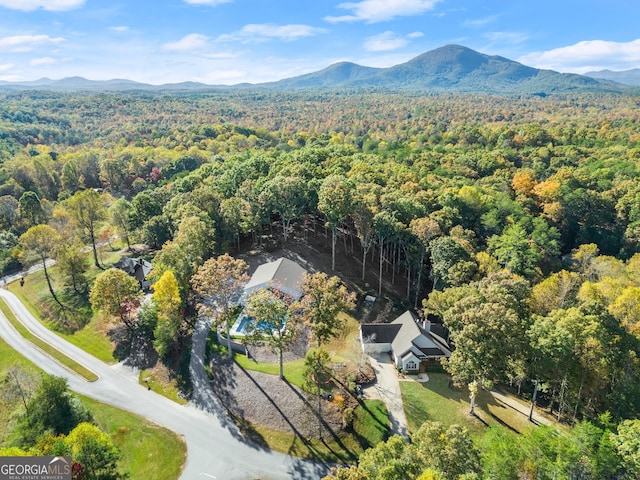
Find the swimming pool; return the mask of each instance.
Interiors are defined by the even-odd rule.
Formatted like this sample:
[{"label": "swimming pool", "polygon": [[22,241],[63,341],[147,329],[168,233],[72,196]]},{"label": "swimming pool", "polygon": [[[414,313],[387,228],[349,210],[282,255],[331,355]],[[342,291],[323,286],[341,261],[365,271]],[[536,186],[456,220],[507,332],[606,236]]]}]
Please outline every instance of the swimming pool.
[{"label": "swimming pool", "polygon": [[[233,326],[232,326],[230,334],[233,336],[245,336],[249,333],[248,330],[251,324],[256,321],[251,317],[246,315],[243,310],[243,312],[241,312]],[[267,330],[271,325],[267,322],[262,321],[254,324],[256,329],[261,330]],[[284,323],[280,327],[281,330],[284,326]]]}]

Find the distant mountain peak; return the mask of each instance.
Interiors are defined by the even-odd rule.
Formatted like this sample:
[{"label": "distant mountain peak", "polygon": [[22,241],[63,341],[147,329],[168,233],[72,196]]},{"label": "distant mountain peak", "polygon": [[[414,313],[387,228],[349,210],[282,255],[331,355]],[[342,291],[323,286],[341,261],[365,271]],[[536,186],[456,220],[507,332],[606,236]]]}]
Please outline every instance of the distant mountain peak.
[{"label": "distant mountain peak", "polygon": [[[233,88],[259,87],[277,89],[366,88],[381,88],[398,91],[487,93],[506,94],[541,94],[567,92],[598,91],[622,92],[625,88],[621,83],[640,86],[640,69],[626,72],[596,72],[587,76],[560,73],[549,70],[540,70],[503,57],[484,54],[462,45],[448,44],[417,56],[404,63],[387,68],[377,68],[364,66],[348,61],[340,61],[318,71],[273,82],[254,85],[218,86],[226,89]],[[211,88],[215,86],[194,82],[183,82],[156,86],[123,79],[92,81],[82,77],[74,76],[59,80],[41,79],[36,81],[12,83],[0,81],[0,89],[34,89],[103,91],[144,90],[189,90]]]}]

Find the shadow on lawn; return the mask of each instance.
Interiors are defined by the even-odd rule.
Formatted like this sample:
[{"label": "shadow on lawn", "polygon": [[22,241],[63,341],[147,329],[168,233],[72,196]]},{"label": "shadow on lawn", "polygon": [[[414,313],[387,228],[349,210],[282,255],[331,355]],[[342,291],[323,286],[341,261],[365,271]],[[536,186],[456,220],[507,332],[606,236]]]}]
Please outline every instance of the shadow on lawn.
[{"label": "shadow on lawn", "polygon": [[[291,384],[285,379],[284,383],[291,389],[293,393],[297,395],[304,404],[313,414],[318,421],[322,429],[322,431],[328,433],[336,444],[347,454],[346,459],[343,454],[334,450],[325,440],[324,436],[320,434],[320,440],[333,455],[334,457],[343,461],[352,461],[357,459],[357,455],[347,447],[336,433],[320,414],[300,392],[296,387]],[[324,403],[324,399],[320,401]]]}]

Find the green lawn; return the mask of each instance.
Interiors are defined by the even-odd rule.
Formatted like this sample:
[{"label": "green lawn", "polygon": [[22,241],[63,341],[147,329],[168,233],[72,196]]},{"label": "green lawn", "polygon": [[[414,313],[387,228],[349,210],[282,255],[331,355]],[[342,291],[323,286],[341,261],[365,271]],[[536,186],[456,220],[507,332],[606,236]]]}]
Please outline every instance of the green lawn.
[{"label": "green lawn", "polygon": [[[279,375],[279,363],[273,363],[257,362],[248,358],[242,354],[236,353],[234,356],[234,360],[244,369],[275,375]],[[292,384],[302,388],[304,384],[304,379],[303,375],[304,367],[304,358],[288,362],[284,362],[283,367],[285,378]]]},{"label": "green lawn", "polygon": [[[25,277],[25,284],[21,287],[18,281],[12,282],[8,287],[9,291],[15,293],[36,319],[40,320],[45,326],[70,342],[108,364],[112,364],[116,362],[113,356],[113,345],[102,329],[103,324],[98,316],[92,314],[86,303],[79,309],[80,315],[84,315],[83,323],[87,323],[81,329],[71,333],[61,332],[48,322],[42,320],[46,315],[46,310],[50,308],[53,302],[42,269]],[[60,276],[56,265],[48,268],[54,290],[64,301],[63,287],[59,281]],[[106,250],[103,246],[100,250],[101,261],[107,266],[119,259],[120,255],[117,251]],[[90,284],[101,271],[93,265],[93,252],[87,252],[92,264],[87,273],[87,278]],[[74,299],[74,303],[81,303],[78,299]]]},{"label": "green lawn", "polygon": [[424,421],[439,421],[445,425],[458,424],[466,426],[475,438],[479,438],[486,430],[488,426],[501,426],[512,433],[518,433],[532,426],[525,416],[497,402],[488,392],[481,390],[477,397],[476,409],[477,419],[469,415],[469,395],[466,388],[450,388],[448,375],[441,373],[429,373],[429,382],[423,383],[408,381],[400,382],[402,395],[410,432],[415,432]]},{"label": "green lawn", "polygon": [[131,413],[101,403],[85,397],[81,397],[82,402],[86,404],[92,412],[95,421],[101,429],[109,434],[121,452],[120,469],[129,474],[128,478],[135,479],[173,480],[178,478],[186,459],[186,446],[179,436],[168,430]]},{"label": "green lawn", "polygon": [[[89,407],[96,422],[105,432],[109,433],[121,452],[120,470],[128,473],[131,479],[146,478],[164,480],[174,480],[178,478],[186,457],[186,447],[179,436],[138,416],[81,396],[81,401]],[[2,383],[10,367],[18,367],[37,375],[41,370],[19,354],[0,338],[0,394],[3,388]],[[6,434],[10,429],[13,421],[10,412],[0,408],[0,447],[2,447]]]},{"label": "green lawn", "polygon": [[64,366],[81,376],[88,381],[94,381],[99,378],[95,373],[89,370],[30,332],[22,323],[18,321],[14,314],[5,301],[0,299],[0,309],[5,316],[21,336],[32,343],[48,355]]}]

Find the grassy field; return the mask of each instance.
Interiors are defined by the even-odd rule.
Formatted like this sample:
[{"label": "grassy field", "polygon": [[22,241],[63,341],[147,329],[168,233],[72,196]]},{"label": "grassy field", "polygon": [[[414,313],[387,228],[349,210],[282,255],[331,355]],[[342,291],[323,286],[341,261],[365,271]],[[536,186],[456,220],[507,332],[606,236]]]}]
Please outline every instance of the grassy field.
[{"label": "grassy field", "polygon": [[[234,356],[235,361],[244,369],[275,375],[279,375],[279,363],[274,363],[256,362],[248,358],[242,354],[236,353]],[[304,367],[304,359],[299,359],[289,362],[283,362],[283,369],[285,378],[292,384],[302,388],[304,384],[304,379],[303,375]]]},{"label": "grassy field", "polygon": [[168,430],[133,414],[101,403],[85,397],[81,397],[82,402],[86,404],[92,412],[96,423],[101,429],[109,434],[121,452],[120,469],[129,474],[128,478],[135,479],[173,480],[178,478],[186,459],[186,446],[179,436]]},{"label": "grassy field", "polygon": [[[186,457],[186,447],[179,436],[138,416],[117,408],[81,396],[81,401],[89,407],[97,424],[110,435],[121,451],[120,470],[128,473],[130,479],[150,478],[164,480],[174,480],[178,478]],[[9,369],[15,367],[26,370],[36,376],[42,371],[7,345],[4,341],[0,338],[0,394],[2,390],[2,381],[6,376]],[[9,411],[0,408],[0,446],[2,446],[13,421]]]},{"label": "grassy field", "polygon": [[0,299],[0,309],[5,316],[13,326],[24,338],[32,343],[45,353],[70,370],[78,374],[88,381],[94,381],[99,378],[96,374],[78,363],[30,332],[22,323],[18,321],[14,314],[5,301]]},{"label": "grassy field", "polygon": [[429,382],[421,383],[410,381],[404,381],[400,382],[405,411],[407,416],[410,432],[415,432],[424,421],[439,421],[445,425],[458,424],[466,426],[475,438],[481,437],[489,426],[500,426],[515,434],[534,425],[528,421],[526,416],[496,401],[488,392],[481,390],[478,394],[476,402],[476,418],[469,416],[469,395],[466,389],[449,387],[449,376],[442,373],[429,373]]},{"label": "grassy field", "polygon": [[138,382],[153,391],[168,398],[173,401],[180,404],[186,404],[188,400],[178,395],[179,389],[176,379],[170,378],[169,371],[162,363],[159,362],[154,368],[140,370]]},{"label": "grassy field", "polygon": [[[107,363],[112,364],[116,362],[113,356],[113,345],[106,335],[104,322],[96,315],[92,315],[86,304],[82,310],[83,314],[92,317],[83,319],[86,324],[81,329],[71,333],[65,333],[53,328],[53,325],[47,322],[41,322],[48,328],[75,345]],[[25,277],[25,283],[22,287],[17,280],[8,285],[8,289],[17,296],[34,316],[40,320],[47,317],[45,313],[53,301],[49,292],[43,271],[38,271]],[[64,301],[63,287],[58,280],[60,276],[56,265],[48,268],[54,290]],[[120,255],[118,251],[106,250],[106,247],[101,247],[100,252],[101,261],[107,266],[119,259]],[[87,279],[91,283],[102,270],[98,269],[91,262],[91,266],[87,273]],[[92,252],[87,255],[92,259]]]}]

